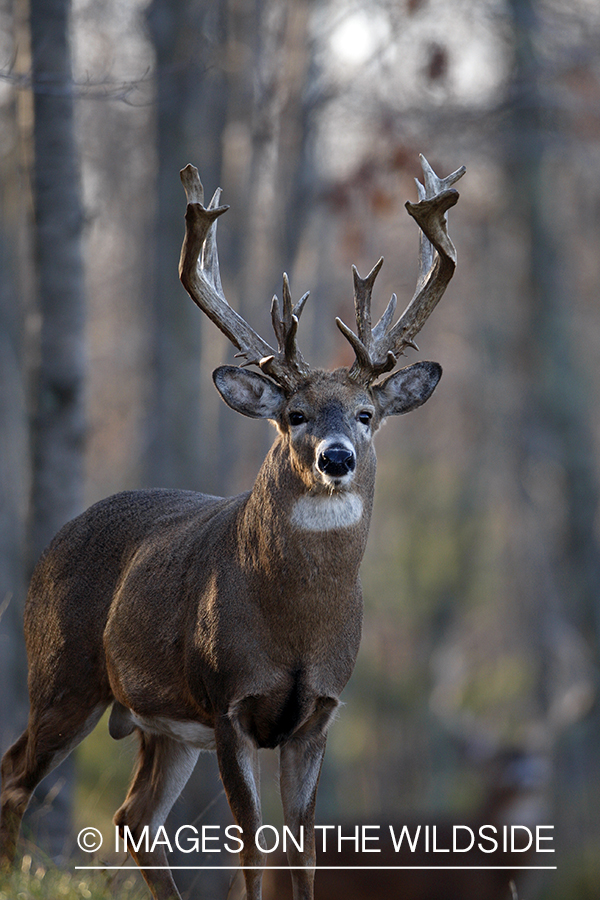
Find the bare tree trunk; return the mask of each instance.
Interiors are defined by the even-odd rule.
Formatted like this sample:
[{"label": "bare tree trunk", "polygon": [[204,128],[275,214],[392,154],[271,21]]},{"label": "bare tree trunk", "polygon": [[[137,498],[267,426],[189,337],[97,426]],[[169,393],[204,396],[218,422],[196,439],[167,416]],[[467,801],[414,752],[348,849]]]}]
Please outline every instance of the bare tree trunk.
[{"label": "bare tree trunk", "polygon": [[[84,464],[84,281],[82,257],[82,233],[83,221],[74,126],[74,98],[70,53],[68,0],[30,0],[30,24],[34,111],[34,165],[33,170],[35,267],[39,339],[32,372],[31,452],[33,465],[28,533],[29,569],[59,528],[82,509]],[[63,854],[69,826],[71,762],[56,772],[52,786],[48,780],[42,787],[42,796],[55,795],[51,813],[43,814],[44,844],[54,856]],[[36,816],[35,807],[30,814],[30,823]]]},{"label": "bare tree trunk", "polygon": [[22,630],[22,599],[24,594],[22,555],[24,517],[25,469],[27,456],[22,347],[22,329],[19,306],[9,274],[11,269],[6,249],[4,235],[0,233],[0,515],[0,685],[0,753],[4,752],[24,728],[26,717],[26,681],[25,654]]},{"label": "bare tree trunk", "polygon": [[207,442],[202,412],[201,317],[185,295],[176,274],[183,232],[184,195],[177,173],[190,161],[199,164],[207,190],[215,189],[220,180],[222,135],[227,115],[227,85],[222,60],[225,26],[226,4],[220,1],[199,5],[188,0],[153,0],[148,9],[147,20],[156,56],[157,128],[158,167],[154,265],[152,289],[153,329],[153,367],[148,419],[150,435],[146,479],[148,484],[206,490],[214,489],[214,461],[206,454]]},{"label": "bare tree trunk", "polygon": [[[26,218],[22,201],[24,186],[20,178],[15,176],[18,166],[19,135],[16,91],[4,95],[4,101],[0,107],[0,127],[3,139],[3,153],[0,159],[0,686],[0,755],[16,739],[24,727],[27,715],[26,669],[22,622],[22,610],[24,590],[23,551],[28,466],[24,363],[24,304],[20,302],[18,274],[23,260],[22,252]],[[0,30],[5,51],[13,55],[18,44],[16,37],[17,24],[11,10],[0,8]]]},{"label": "bare tree trunk", "polygon": [[33,563],[57,530],[81,510],[83,499],[84,389],[84,283],[82,256],[82,232],[83,222],[74,127],[74,102],[68,38],[69,0],[31,0],[31,44],[34,91],[34,185],[36,274],[39,324],[39,353],[34,372],[32,432],[33,466],[30,531],[30,554]]},{"label": "bare tree trunk", "polygon": [[[557,548],[552,563],[571,616],[586,633],[594,635],[593,648],[596,657],[600,656],[599,605],[594,599],[600,594],[600,553],[594,524],[600,496],[594,466],[590,404],[574,354],[570,338],[568,270],[562,255],[558,232],[560,217],[553,192],[553,167],[561,165],[559,160],[553,161],[545,134],[549,112],[545,106],[539,86],[542,75],[535,51],[536,4],[529,0],[511,0],[517,39],[517,67],[513,105],[512,139],[507,148],[507,166],[515,211],[526,224],[530,248],[530,263],[527,278],[528,315],[518,355],[529,382],[528,401],[524,417],[523,464],[531,466],[540,458],[557,460],[566,473],[565,489],[568,508],[564,544]],[[567,571],[566,580],[560,573]]]},{"label": "bare tree trunk", "polygon": [[[546,656],[549,618],[574,626],[585,639],[597,661],[600,650],[600,550],[595,523],[600,496],[593,453],[590,400],[571,345],[569,313],[568,264],[562,253],[559,236],[560,216],[553,187],[562,162],[548,140],[551,113],[543,98],[541,64],[536,52],[537,4],[532,0],[510,0],[515,36],[516,62],[506,156],[506,168],[514,212],[523,225],[529,253],[523,285],[527,310],[513,362],[521,375],[524,399],[518,433],[515,476],[521,489],[522,508],[521,536],[527,535],[517,559],[517,586],[521,592],[532,653],[539,653],[538,703],[549,706],[552,660]],[[597,708],[587,728],[587,743],[567,731],[559,737],[558,796],[563,795],[561,822],[564,839],[584,840],[592,822],[569,821],[565,810],[572,809],[576,790],[582,792],[576,805],[578,818],[586,807],[583,797],[588,796],[590,810],[600,797],[591,800],[590,787],[599,783],[597,744],[600,723]],[[548,508],[547,496],[554,497],[553,508]],[[572,779],[573,770],[580,775],[577,785]]]}]

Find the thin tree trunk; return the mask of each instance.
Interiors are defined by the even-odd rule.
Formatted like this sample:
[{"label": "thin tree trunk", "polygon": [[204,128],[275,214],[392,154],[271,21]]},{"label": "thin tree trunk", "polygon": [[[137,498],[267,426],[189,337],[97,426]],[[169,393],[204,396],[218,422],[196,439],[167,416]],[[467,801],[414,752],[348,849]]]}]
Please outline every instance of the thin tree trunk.
[{"label": "thin tree trunk", "polygon": [[24,509],[26,450],[21,329],[19,318],[19,307],[9,275],[10,267],[5,245],[4,236],[0,235],[0,517],[0,685],[0,753],[4,752],[24,727],[26,718],[26,677],[21,615],[23,590],[22,552]]},{"label": "thin tree trunk", "polygon": [[[30,0],[30,24],[34,111],[34,164],[33,169],[36,314],[40,326],[36,358],[33,363],[31,436],[32,472],[28,536],[29,569],[59,528],[82,509],[84,466],[84,281],[82,257],[82,233],[83,221],[74,126],[74,96],[70,54],[68,0]],[[30,822],[37,819],[45,834],[40,839],[53,856],[63,854],[69,828],[72,761],[42,785],[38,796],[56,795],[51,808],[31,809]]]},{"label": "thin tree trunk", "polygon": [[[26,723],[27,705],[25,651],[22,630],[22,610],[24,590],[23,554],[26,495],[28,479],[27,428],[25,405],[24,350],[24,305],[19,302],[19,287],[25,293],[24,285],[19,283],[26,222],[22,200],[24,186],[20,178],[16,176],[19,141],[17,98],[16,91],[5,95],[0,111],[0,128],[3,140],[3,153],[0,159],[0,686],[0,755],[18,736]],[[12,10],[1,8],[0,13],[0,28],[15,55],[18,44],[16,22]]]},{"label": "thin tree trunk", "polygon": [[202,413],[202,382],[205,376],[200,365],[202,342],[202,316],[183,291],[177,276],[177,266],[182,242],[185,196],[177,173],[190,161],[199,166],[208,192],[215,189],[220,179],[222,135],[226,120],[227,86],[221,60],[226,6],[222,1],[200,6],[188,0],[153,0],[147,11],[147,19],[156,57],[157,126],[157,201],[152,296],[152,326],[153,360],[148,418],[149,438],[145,481],[150,485],[214,491],[214,460],[207,455],[208,443]]},{"label": "thin tree trunk", "polygon": [[69,0],[31,0],[31,46],[34,92],[34,163],[35,257],[37,288],[37,314],[40,323],[39,354],[34,370],[32,432],[33,469],[31,503],[30,540],[31,561],[35,560],[59,528],[81,510],[83,500],[84,444],[84,281],[82,255],[82,233],[83,221],[74,127],[74,103],[68,32]]},{"label": "thin tree trunk", "polygon": [[[519,535],[527,536],[517,554],[517,590],[521,591],[532,653],[539,656],[538,703],[547,709],[552,701],[551,691],[553,658],[549,656],[547,639],[553,617],[566,628],[570,622],[586,640],[597,662],[600,651],[600,551],[596,523],[600,494],[593,451],[590,399],[570,341],[568,266],[559,241],[560,211],[554,192],[555,174],[561,164],[547,137],[551,113],[543,98],[541,64],[536,52],[537,4],[532,0],[511,0],[516,52],[515,80],[511,107],[511,127],[506,148],[506,167],[513,208],[522,224],[529,251],[523,287],[527,306],[521,337],[515,348],[514,364],[520,371],[524,390],[517,444],[515,478],[521,489],[522,519]],[[562,827],[576,842],[589,834],[590,824],[582,822],[583,794],[590,795],[590,809],[598,800],[598,764],[597,743],[600,724],[597,706],[587,725],[587,743],[573,737],[573,729],[548,735],[563,752],[557,768],[557,796],[573,799],[577,787],[582,793],[576,805],[578,821],[569,821],[563,811]],[[546,490],[539,490],[544,483],[562,500],[563,512],[561,523],[556,523],[557,511],[547,516]],[[571,774],[578,769],[580,777],[576,788]],[[575,704],[572,719],[567,725],[575,723],[578,711]],[[562,802],[561,811],[574,807],[572,803]]]}]

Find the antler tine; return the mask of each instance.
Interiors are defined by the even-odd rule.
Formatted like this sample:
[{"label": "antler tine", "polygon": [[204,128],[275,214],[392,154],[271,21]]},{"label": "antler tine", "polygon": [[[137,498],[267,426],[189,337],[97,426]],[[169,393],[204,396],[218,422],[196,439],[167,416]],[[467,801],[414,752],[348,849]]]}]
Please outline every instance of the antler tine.
[{"label": "antler tine", "polygon": [[[209,228],[202,251],[201,268],[210,279],[218,295],[224,296],[221,281],[216,238],[217,222],[215,218],[213,227]],[[208,212],[219,208],[219,202],[221,195],[221,188],[217,188],[207,208]]]},{"label": "antler tine", "polygon": [[[361,277],[356,267],[352,267],[354,286],[354,301],[357,335],[339,318],[335,320],[338,327],[351,344],[356,354],[356,360],[350,371],[350,377],[357,380],[363,372],[371,371],[373,363],[373,352],[374,348],[373,337],[374,332],[371,327],[371,297],[375,280],[384,262],[383,257],[381,257],[365,279]],[[390,311],[391,300],[384,316]],[[376,327],[382,325],[380,321]]]},{"label": "antler tine", "polygon": [[352,267],[354,284],[354,302],[358,336],[364,345],[368,346],[371,340],[371,300],[372,292],[375,280],[383,264],[383,257],[381,257],[365,279],[361,278],[355,266]]},{"label": "antler tine", "polygon": [[271,315],[273,327],[278,343],[279,357],[284,359],[288,367],[300,376],[306,376],[310,370],[308,366],[296,344],[296,336],[299,319],[309,294],[307,291],[293,307],[292,303],[288,277],[284,272],[283,277],[282,308],[281,312],[278,298],[275,294],[272,300]]},{"label": "antler tine", "polygon": [[356,359],[349,372],[349,378],[369,385],[384,373],[392,370],[407,346],[416,347],[414,339],[441,298],[456,266],[456,251],[447,231],[447,211],[458,202],[459,193],[451,187],[466,171],[464,166],[445,178],[438,177],[422,154],[423,184],[416,179],[419,203],[406,202],[406,209],[421,228],[419,273],[415,294],[397,323],[390,329],[396,306],[395,293],[375,328],[371,329],[370,301],[373,282],[382,264],[381,259],[366,279],[361,279],[354,267],[356,317],[358,337],[338,319],[336,323],[355,351]]},{"label": "antler tine", "polygon": [[229,207],[219,205],[221,192],[218,188],[208,206],[204,207],[204,192],[197,168],[188,165],[179,173],[187,196],[186,227],[179,267],[180,280],[192,299],[239,351],[236,356],[245,358],[245,365],[257,365],[287,390],[292,390],[308,373],[309,369],[294,342],[299,316],[308,295],[304,296],[292,310],[287,276],[284,276],[284,307],[283,318],[279,315],[278,302],[274,297],[272,316],[279,347],[278,353],[227,303],[221,284],[216,239],[217,220]]}]

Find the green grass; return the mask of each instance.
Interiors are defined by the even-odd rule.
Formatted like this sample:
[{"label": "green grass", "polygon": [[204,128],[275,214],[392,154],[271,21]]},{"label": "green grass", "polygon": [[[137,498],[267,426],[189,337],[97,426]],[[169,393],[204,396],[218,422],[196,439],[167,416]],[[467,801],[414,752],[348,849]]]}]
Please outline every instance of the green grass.
[{"label": "green grass", "polygon": [[7,875],[0,875],[0,900],[112,900],[116,896],[126,897],[130,900],[148,900],[149,893],[138,872],[84,872],[76,871],[73,864],[65,868],[59,868],[52,864],[39,862],[27,853],[21,859],[19,868]]}]

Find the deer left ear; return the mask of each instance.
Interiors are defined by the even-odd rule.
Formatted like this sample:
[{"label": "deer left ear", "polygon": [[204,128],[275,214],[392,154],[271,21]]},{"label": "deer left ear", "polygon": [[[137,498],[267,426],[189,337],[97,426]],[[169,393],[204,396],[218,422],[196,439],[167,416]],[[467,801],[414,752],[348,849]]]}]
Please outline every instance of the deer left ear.
[{"label": "deer left ear", "polygon": [[382,418],[391,415],[403,414],[417,408],[427,401],[432,394],[442,375],[442,369],[440,365],[434,362],[422,361],[397,371],[380,384],[375,385],[371,388],[373,396]]},{"label": "deer left ear", "polygon": [[285,402],[285,396],[283,390],[273,382],[258,373],[238,367],[225,365],[217,368],[213,373],[213,380],[218,391],[225,402],[236,411],[244,415],[255,418],[277,418]]}]

